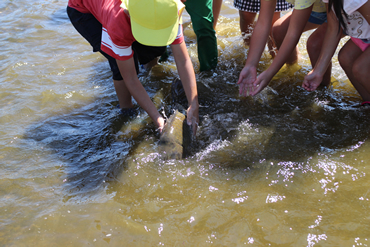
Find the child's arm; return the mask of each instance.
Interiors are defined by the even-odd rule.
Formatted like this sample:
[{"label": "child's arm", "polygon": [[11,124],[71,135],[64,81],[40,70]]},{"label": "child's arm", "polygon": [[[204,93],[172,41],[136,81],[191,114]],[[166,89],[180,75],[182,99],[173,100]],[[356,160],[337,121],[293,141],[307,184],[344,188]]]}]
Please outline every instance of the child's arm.
[{"label": "child's arm", "polygon": [[302,87],[309,91],[314,91],[319,86],[322,81],[323,76],[329,65],[332,57],[334,54],[340,40],[342,31],[338,32],[339,22],[333,10],[329,12],[327,10],[327,17],[328,25],[323,44],[320,55],[316,64],[312,71],[311,71],[306,75],[302,84]]},{"label": "child's arm", "polygon": [[251,93],[252,96],[255,95],[261,91],[266,87],[273,77],[280,69],[284,65],[286,61],[292,53],[296,46],[302,34],[310,16],[313,5],[308,8],[304,9],[294,9],[290,18],[289,26],[287,32],[279,50],[277,55],[268,69],[261,73],[253,84],[253,90]]},{"label": "child's arm", "polygon": [[193,127],[194,135],[195,135],[198,123],[199,123],[199,109],[197,88],[195,75],[192,63],[189,56],[186,46],[185,42],[174,45],[170,45],[175,59],[177,69],[185,91],[187,98],[189,107],[187,113],[187,123]]},{"label": "child's arm", "polygon": [[122,61],[123,60],[116,60],[121,74],[123,78],[125,84],[131,94],[140,106],[146,111],[153,121],[158,128],[162,129],[164,125],[164,119],[159,113],[143,86],[139,80],[136,73],[134,60],[132,56],[130,59]]},{"label": "child's arm", "polygon": [[356,10],[366,19],[366,20],[370,25],[370,1],[367,1],[366,3]]},{"label": "child's arm", "polygon": [[249,49],[247,58],[246,63],[240,74],[239,78],[238,83],[240,87],[239,91],[240,95],[247,96],[248,92],[252,90],[253,83],[256,79],[257,75],[256,69],[264,49],[269,36],[276,4],[276,0],[261,0],[261,7],[258,19],[255,26],[251,37]]},{"label": "child's arm", "polygon": [[215,30],[216,28],[216,27],[218,20],[219,15],[221,11],[222,5],[223,0],[213,0],[213,4],[212,6],[214,21],[213,26]]}]

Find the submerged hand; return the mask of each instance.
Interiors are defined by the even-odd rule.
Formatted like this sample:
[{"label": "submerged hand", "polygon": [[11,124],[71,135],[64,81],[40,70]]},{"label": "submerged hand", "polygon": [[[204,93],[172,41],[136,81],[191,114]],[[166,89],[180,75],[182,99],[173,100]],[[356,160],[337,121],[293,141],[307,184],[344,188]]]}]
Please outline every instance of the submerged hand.
[{"label": "submerged hand", "polygon": [[162,132],[166,123],[163,117],[159,117],[155,122],[156,127],[157,125],[157,131],[160,133],[158,134],[162,134]]},{"label": "submerged hand", "polygon": [[191,126],[192,126],[193,133],[193,137],[195,137],[199,122],[199,104],[197,103],[193,105],[190,105],[188,109],[187,110],[187,124]]},{"label": "submerged hand", "polygon": [[239,79],[237,83],[238,85],[239,83],[239,94],[242,96],[249,96],[249,93],[254,90],[253,85],[257,77],[257,73],[256,68],[255,66],[245,66],[240,73]]},{"label": "submerged hand", "polygon": [[323,79],[323,76],[320,75],[314,71],[310,71],[305,77],[303,83],[302,82],[302,87],[306,89],[308,91],[313,91],[317,89],[317,88],[321,83]]}]

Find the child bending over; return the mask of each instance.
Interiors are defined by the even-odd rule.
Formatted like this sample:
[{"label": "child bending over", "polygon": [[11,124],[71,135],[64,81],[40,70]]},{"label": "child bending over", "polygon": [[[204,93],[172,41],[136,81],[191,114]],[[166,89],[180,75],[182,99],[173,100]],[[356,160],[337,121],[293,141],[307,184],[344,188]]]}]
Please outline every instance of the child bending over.
[{"label": "child bending over", "polygon": [[164,46],[171,45],[179,75],[182,81],[188,102],[187,123],[192,125],[195,132],[199,118],[199,108],[196,81],[193,66],[187,51],[182,31],[181,16],[184,5],[180,0],[125,0],[121,3],[121,0],[69,0],[67,10],[69,18],[76,29],[92,46],[94,51],[99,51],[108,59],[113,75],[114,85],[122,112],[128,112],[133,108],[132,97],[146,111],[160,131],[164,127],[165,121],[156,108],[137,76],[134,59],[137,54],[139,60],[145,60],[149,62],[164,52]]},{"label": "child bending over", "polygon": [[[298,58],[298,50],[296,46],[303,32],[319,27],[315,32],[324,33],[326,29],[326,11],[325,4],[320,0],[286,0],[294,5],[294,10],[280,18],[273,24],[272,34],[275,42],[278,48],[278,52],[269,68],[263,72],[257,77],[257,66],[260,59],[270,32],[277,0],[261,0],[261,6],[260,13],[252,34],[250,41],[250,46],[246,63],[240,74],[238,82],[240,89],[239,91],[242,96],[255,95],[264,89],[275,75],[285,63],[291,64],[297,62]],[[321,44],[324,35],[316,35],[317,39],[311,41]],[[315,63],[310,54],[311,62],[314,66]]]},{"label": "child bending over", "polygon": [[367,48],[370,46],[370,2],[366,0],[338,0],[336,1],[330,0],[327,8],[328,22],[328,26],[323,45],[318,61],[312,71],[306,75],[302,86],[309,91],[314,91],[319,85],[335,51],[341,38],[341,34],[343,31],[351,37],[341,49],[339,53],[338,58],[340,64],[349,79],[355,88],[359,93],[363,100],[362,105],[370,105],[370,49]]}]

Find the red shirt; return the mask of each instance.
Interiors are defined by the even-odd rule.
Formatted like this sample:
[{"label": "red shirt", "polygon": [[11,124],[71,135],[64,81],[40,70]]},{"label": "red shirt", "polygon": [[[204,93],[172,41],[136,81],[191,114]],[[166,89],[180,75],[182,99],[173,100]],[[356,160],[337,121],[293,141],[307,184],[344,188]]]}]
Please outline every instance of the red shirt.
[{"label": "red shirt", "polygon": [[[103,25],[102,32],[101,50],[116,59],[121,60],[127,60],[133,56],[133,52],[131,46],[135,39],[131,30],[130,18],[129,17],[120,6],[121,4],[121,0],[69,0],[68,5],[69,7],[73,8],[82,13],[91,13]],[[178,44],[182,43],[184,39],[182,31],[182,25],[179,25],[179,29],[178,34],[175,40],[172,44]]]}]

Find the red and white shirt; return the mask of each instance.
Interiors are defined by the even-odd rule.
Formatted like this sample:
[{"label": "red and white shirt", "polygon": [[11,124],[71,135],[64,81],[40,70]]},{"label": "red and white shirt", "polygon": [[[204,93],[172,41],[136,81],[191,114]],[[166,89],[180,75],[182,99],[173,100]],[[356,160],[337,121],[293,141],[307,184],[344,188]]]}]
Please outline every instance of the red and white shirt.
[{"label": "red and white shirt", "polygon": [[[82,13],[90,13],[103,25],[102,31],[101,50],[117,60],[127,60],[133,56],[133,52],[131,46],[135,39],[132,33],[130,19],[129,17],[120,6],[121,4],[121,0],[69,0],[68,5],[69,7],[73,8]],[[182,29],[182,25],[179,25],[178,35],[172,44],[181,44],[184,40]]]}]

